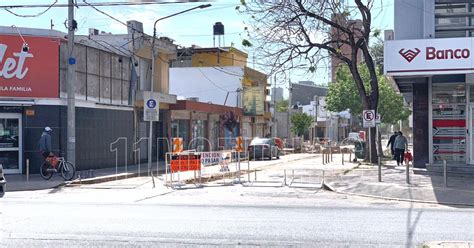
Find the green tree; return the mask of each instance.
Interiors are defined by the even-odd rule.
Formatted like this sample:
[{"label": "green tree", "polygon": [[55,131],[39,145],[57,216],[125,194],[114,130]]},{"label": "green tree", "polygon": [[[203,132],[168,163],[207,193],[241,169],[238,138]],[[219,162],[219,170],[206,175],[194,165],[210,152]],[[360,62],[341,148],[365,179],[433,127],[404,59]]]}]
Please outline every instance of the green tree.
[{"label": "green tree", "polygon": [[289,101],[287,100],[281,100],[283,101],[278,101],[276,104],[276,108],[277,112],[286,112],[288,111]]},{"label": "green tree", "polygon": [[[271,68],[271,72],[307,68],[309,72],[316,72],[329,57],[337,58],[348,67],[359,95],[359,100],[365,109],[377,109],[379,98],[378,78],[376,71],[376,65],[371,53],[369,43],[372,37],[380,36],[380,30],[374,29],[372,9],[376,0],[355,0],[347,5],[335,0],[325,0],[311,1],[303,0],[281,1],[249,1],[241,0],[237,10],[247,15],[249,27],[245,28],[249,40],[245,40],[244,46],[251,47],[260,64],[264,64]],[[357,54],[361,55],[367,66],[368,77],[363,79],[358,65],[359,61]],[[373,153],[375,153],[375,128],[370,128],[371,145]],[[376,162],[375,156],[372,162]]]},{"label": "green tree", "polygon": [[[347,66],[342,66],[337,70],[336,82],[330,84],[326,100],[327,108],[329,111],[338,112],[349,109],[353,115],[362,115],[363,106],[360,100],[358,91],[353,81],[352,76]],[[386,78],[378,72],[378,78],[380,95],[377,113],[381,115],[381,122],[388,124],[394,124],[401,120],[406,120],[410,114],[410,110],[403,106],[403,97],[392,88]],[[366,87],[371,88],[368,82],[369,78],[367,68],[364,64],[360,64],[359,69],[361,76],[366,83]]]},{"label": "green tree", "polygon": [[292,125],[291,130],[298,136],[304,135],[307,132],[313,121],[313,118],[305,113],[296,113],[291,116],[291,123]]}]

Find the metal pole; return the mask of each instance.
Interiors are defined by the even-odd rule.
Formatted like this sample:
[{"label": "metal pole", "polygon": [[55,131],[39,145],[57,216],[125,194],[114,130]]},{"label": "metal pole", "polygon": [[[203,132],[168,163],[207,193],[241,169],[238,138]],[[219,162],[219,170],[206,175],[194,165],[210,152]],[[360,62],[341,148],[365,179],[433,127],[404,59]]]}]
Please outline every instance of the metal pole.
[{"label": "metal pole", "polygon": [[29,166],[30,162],[28,158],[26,161],[26,180],[29,181]]},{"label": "metal pole", "polygon": [[148,176],[150,176],[151,169],[152,165],[152,143],[153,123],[151,120],[149,123],[149,131],[148,148]]},{"label": "metal pole", "polygon": [[444,183],[445,187],[448,187],[447,176],[447,164],[446,160],[443,160],[443,165],[444,179]]},{"label": "metal pole", "polygon": [[322,163],[324,166],[325,162],[325,154],[324,150],[320,150],[322,151],[321,156],[322,154],[321,158],[322,156]]},{"label": "metal pole", "polygon": [[68,0],[68,53],[67,82],[67,146],[67,160],[73,164],[76,165],[75,153],[76,149],[75,128],[75,62],[74,39],[75,26],[74,15],[74,0]]},{"label": "metal pole", "polygon": [[382,182],[381,163],[381,159],[382,158],[378,157],[378,181],[381,182]]},{"label": "metal pole", "polygon": [[406,183],[409,184],[410,184],[410,178],[409,174],[410,170],[409,161],[407,160],[405,160],[406,168]]},{"label": "metal pole", "polygon": [[241,174],[240,159],[240,152],[237,152],[237,157],[238,161],[237,165],[238,163],[238,181],[240,185],[241,182]]},{"label": "metal pole", "polygon": [[[248,169],[248,173],[247,171],[248,177],[248,183],[250,183],[250,179],[251,181],[250,176],[250,161],[251,160],[247,159]],[[246,154],[247,158],[249,158],[249,156],[247,156],[247,151]]]},{"label": "metal pole", "polygon": [[330,162],[333,162],[333,155],[332,150],[332,146],[330,146]]},{"label": "metal pole", "polygon": [[371,141],[371,129],[369,126],[368,131],[368,140],[369,156],[369,162],[372,166],[372,151],[371,147],[372,149],[371,144],[372,146]]},{"label": "metal pole", "polygon": [[272,125],[273,137],[276,137],[277,133],[275,127],[275,116],[277,111],[276,110],[276,72],[274,76],[274,80],[273,97],[273,107],[274,109],[272,119],[273,124]]},{"label": "metal pole", "polygon": [[325,170],[323,170],[322,173],[322,182],[324,185],[325,181]]}]

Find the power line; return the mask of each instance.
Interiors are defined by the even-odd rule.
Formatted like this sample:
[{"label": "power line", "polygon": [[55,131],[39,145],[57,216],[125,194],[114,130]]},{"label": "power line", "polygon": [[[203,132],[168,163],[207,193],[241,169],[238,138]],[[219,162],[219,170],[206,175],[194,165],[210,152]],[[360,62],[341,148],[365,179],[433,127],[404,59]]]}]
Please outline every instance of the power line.
[{"label": "power line", "polygon": [[[182,0],[184,1],[153,1],[134,3],[136,2],[102,2],[90,3],[94,6],[102,7],[121,6],[133,6],[150,5],[171,4],[186,3],[190,3],[190,1],[186,1]],[[26,8],[40,8],[49,7],[50,5],[41,4],[38,4],[34,5],[0,5],[0,9]],[[52,7],[68,7],[68,4],[56,4]],[[76,3],[75,6],[78,7],[83,7],[88,6],[90,5],[86,4]],[[197,1],[193,1],[193,3],[200,2],[211,2],[209,1],[195,0]]]},{"label": "power line", "polygon": [[38,17],[42,15],[48,11],[57,4],[58,0],[55,0],[51,5],[47,6],[47,8],[43,11],[36,14],[30,15],[26,15],[18,14],[14,12],[7,8],[5,8],[5,11],[9,12],[9,13],[18,17],[29,18],[34,17]]},{"label": "power line", "polygon": [[221,87],[215,83],[202,72],[201,68],[198,68],[198,69],[203,76],[212,84],[219,89],[223,90],[225,92],[230,92],[226,89]]}]

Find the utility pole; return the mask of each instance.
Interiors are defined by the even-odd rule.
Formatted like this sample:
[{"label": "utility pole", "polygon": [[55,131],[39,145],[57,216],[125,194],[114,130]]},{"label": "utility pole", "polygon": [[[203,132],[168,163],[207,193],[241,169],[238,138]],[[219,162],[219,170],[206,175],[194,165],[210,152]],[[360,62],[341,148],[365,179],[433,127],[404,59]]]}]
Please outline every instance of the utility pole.
[{"label": "utility pole", "polygon": [[76,63],[74,47],[74,34],[76,27],[76,23],[74,20],[74,5],[73,0],[68,0],[68,54],[67,83],[67,160],[75,165],[76,163],[76,153],[75,118],[75,65]]}]

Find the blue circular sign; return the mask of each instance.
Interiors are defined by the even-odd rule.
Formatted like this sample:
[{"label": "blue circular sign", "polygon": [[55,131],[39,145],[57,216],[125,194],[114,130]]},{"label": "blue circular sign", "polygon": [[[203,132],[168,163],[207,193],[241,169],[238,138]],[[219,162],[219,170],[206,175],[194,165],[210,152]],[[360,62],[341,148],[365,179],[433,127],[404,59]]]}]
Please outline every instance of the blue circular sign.
[{"label": "blue circular sign", "polygon": [[157,103],[154,99],[149,99],[146,104],[147,104],[148,108],[153,109],[156,107]]}]

